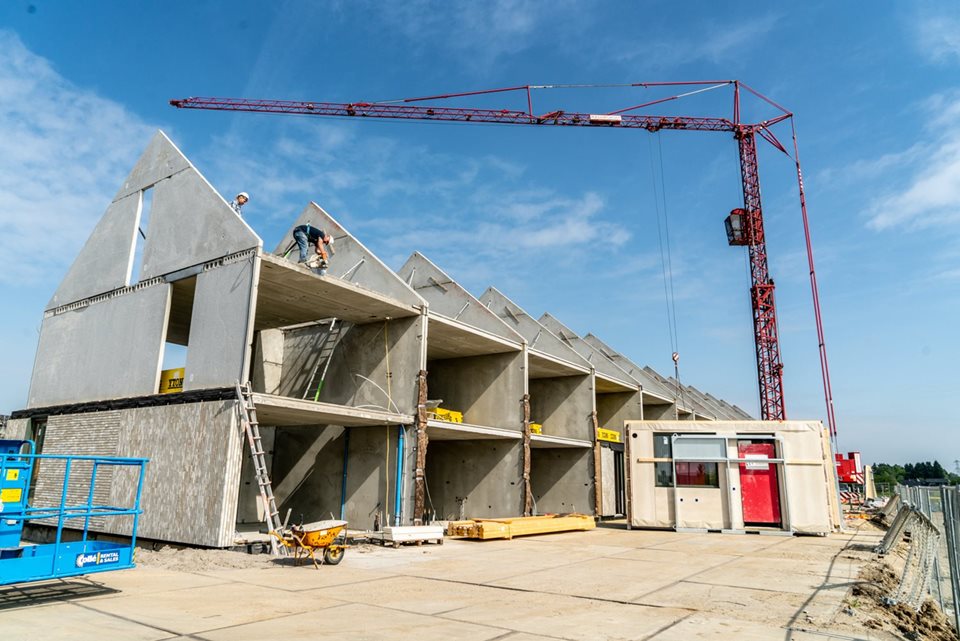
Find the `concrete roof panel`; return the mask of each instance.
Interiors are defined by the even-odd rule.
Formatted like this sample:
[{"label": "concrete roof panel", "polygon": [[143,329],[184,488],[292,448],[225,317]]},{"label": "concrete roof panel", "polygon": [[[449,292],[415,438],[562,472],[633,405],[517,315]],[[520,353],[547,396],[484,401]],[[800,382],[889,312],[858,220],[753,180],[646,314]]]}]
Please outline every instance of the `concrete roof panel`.
[{"label": "concrete roof panel", "polygon": [[428,303],[431,315],[439,315],[452,320],[478,329],[488,334],[502,338],[518,345],[524,341],[523,337],[458,283],[450,277],[421,253],[415,251],[397,273],[402,279]]},{"label": "concrete roof panel", "polygon": [[420,307],[426,303],[404,281],[335,219],[315,202],[311,202],[306,207],[277,246],[274,254],[293,264],[298,260],[299,254],[295,246],[288,253],[288,249],[293,242],[292,232],[296,226],[307,224],[320,229],[333,237],[334,241],[330,257],[327,278],[336,278],[384,295],[408,305]]},{"label": "concrete roof panel", "polygon": [[614,350],[593,334],[588,334],[582,339],[587,343],[599,351],[641,384],[645,395],[661,400],[668,404],[673,402],[673,393],[631,360]]},{"label": "concrete roof panel", "polygon": [[[597,373],[597,392],[612,391],[637,390],[640,386],[637,381],[599,350],[585,341],[578,335],[548,313],[544,313],[538,321],[594,367]],[[602,389],[601,384],[602,380],[604,385],[608,383],[613,386],[618,386],[618,389]]]},{"label": "concrete roof panel", "polygon": [[594,445],[590,441],[557,436],[545,435],[531,434],[531,448],[540,449],[573,448],[590,448]]},{"label": "concrete roof panel", "polygon": [[521,343],[512,341],[445,317],[429,313],[428,318],[427,347],[428,358],[433,359],[453,358],[520,351],[522,347]]},{"label": "concrete roof panel", "polygon": [[434,420],[429,420],[427,424],[428,430],[428,437],[431,441],[452,440],[518,440],[522,438],[521,431],[485,426],[481,426],[464,423],[456,423]]},{"label": "concrete roof panel", "polygon": [[255,329],[276,328],[327,318],[336,318],[358,323],[363,323],[417,315],[421,312],[416,306],[400,301],[340,279],[320,276],[305,268],[278,257],[265,254],[261,256],[260,275],[258,284]]},{"label": "concrete roof panel", "polygon": [[252,398],[257,410],[258,419],[262,425],[279,426],[298,426],[339,425],[349,427],[377,426],[401,424],[409,425],[415,421],[413,416],[372,409],[363,409],[333,404],[316,402],[267,394],[253,393]]},{"label": "concrete roof panel", "polygon": [[[543,355],[557,363],[568,363],[580,366],[581,370],[571,369],[567,375],[582,374],[584,367],[588,372],[591,365],[575,351],[532,317],[515,303],[493,287],[489,287],[479,299],[482,303],[525,339],[531,354],[537,353]],[[537,365],[547,365],[544,361]]]}]

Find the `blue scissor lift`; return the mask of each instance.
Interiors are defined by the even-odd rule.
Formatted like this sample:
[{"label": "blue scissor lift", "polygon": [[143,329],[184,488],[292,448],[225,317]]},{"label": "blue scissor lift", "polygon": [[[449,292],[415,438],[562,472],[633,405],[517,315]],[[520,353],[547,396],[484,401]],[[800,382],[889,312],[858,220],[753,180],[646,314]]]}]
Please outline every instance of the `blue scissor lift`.
[{"label": "blue scissor lift", "polygon": [[[146,459],[103,456],[39,455],[34,453],[34,442],[27,440],[0,440],[0,585],[60,578],[134,567],[133,550],[135,545]],[[130,468],[136,483],[134,504],[129,507],[95,504],[95,493],[98,471],[105,467]],[[32,507],[27,504],[34,465],[39,462],[47,474],[64,475],[58,506],[51,507]],[[121,542],[97,541],[88,537],[91,518],[115,518],[130,517],[132,521],[129,541]],[[24,522],[38,519],[51,526],[56,525],[56,537],[53,543],[37,545],[20,545]],[[83,519],[82,538],[67,542],[63,541],[64,528]],[[86,490],[86,501],[68,501],[68,490],[72,487]],[[86,474],[76,473],[79,468],[89,468],[89,480],[85,482]],[[71,472],[78,478],[71,479]]]}]

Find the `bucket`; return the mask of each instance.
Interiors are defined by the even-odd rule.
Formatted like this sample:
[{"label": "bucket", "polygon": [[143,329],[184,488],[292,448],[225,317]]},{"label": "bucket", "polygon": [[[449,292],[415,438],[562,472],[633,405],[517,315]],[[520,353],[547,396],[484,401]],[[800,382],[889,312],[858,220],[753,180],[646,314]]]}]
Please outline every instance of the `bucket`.
[{"label": "bucket", "polygon": [[162,371],[160,380],[159,393],[161,394],[178,393],[182,391],[184,379],[185,368],[176,368]]}]

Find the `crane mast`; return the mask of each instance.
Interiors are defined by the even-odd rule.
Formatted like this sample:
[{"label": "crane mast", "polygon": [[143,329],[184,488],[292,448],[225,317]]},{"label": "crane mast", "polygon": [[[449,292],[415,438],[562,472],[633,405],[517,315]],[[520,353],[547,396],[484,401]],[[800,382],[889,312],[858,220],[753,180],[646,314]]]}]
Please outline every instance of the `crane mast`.
[{"label": "crane mast", "polygon": [[[761,137],[785,154],[790,155],[771,130],[772,126],[792,118],[793,114],[739,81],[698,81],[687,82],[635,83],[627,86],[650,88],[656,86],[706,86],[684,94],[656,100],[606,113],[588,113],[557,110],[541,114],[534,114],[530,90],[558,87],[528,85],[498,89],[404,99],[397,101],[341,103],[326,102],[195,97],[171,100],[170,104],[176,108],[339,117],[547,126],[592,127],[624,129],[707,131],[731,133],[738,142],[744,206],[733,210],[725,221],[729,244],[747,246],[750,261],[751,291],[761,416],[765,420],[786,420],[783,384],[783,366],[780,353],[773,281],[769,274],[758,168],[757,137]],[[626,113],[726,85],[734,86],[734,105],[732,118],[646,115]],[[836,436],[836,431],[819,303],[799,160],[795,157],[806,238],[830,434]],[[415,105],[409,103],[476,95],[526,91],[527,111]],[[759,123],[740,123],[740,88],[750,92],[781,112],[777,116]],[[794,149],[796,153],[796,134],[793,130]]]}]

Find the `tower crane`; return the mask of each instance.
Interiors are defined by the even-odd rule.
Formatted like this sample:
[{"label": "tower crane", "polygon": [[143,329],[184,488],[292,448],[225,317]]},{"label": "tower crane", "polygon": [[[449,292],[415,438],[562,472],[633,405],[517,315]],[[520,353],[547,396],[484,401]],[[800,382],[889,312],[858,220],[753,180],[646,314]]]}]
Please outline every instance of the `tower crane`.
[{"label": "tower crane", "polygon": [[[656,87],[687,88],[686,92],[603,113],[589,113],[559,110],[538,114],[534,112],[532,96],[534,90],[560,88],[589,87],[598,85],[526,85],[387,101],[342,103],[304,101],[193,97],[169,101],[176,108],[300,115],[515,125],[554,126],[615,129],[706,131],[732,134],[738,146],[744,206],[734,208],[726,218],[725,224],[729,245],[748,247],[751,281],[750,295],[752,305],[761,416],[765,420],[786,420],[783,384],[783,368],[779,343],[773,281],[769,272],[759,176],[757,145],[759,137],[791,158],[795,164],[806,245],[828,426],[832,436],[836,436],[836,425],[801,167],[793,114],[775,102],[738,80],[651,82],[603,86],[650,88]],[[661,116],[634,113],[642,109],[722,87],[733,87],[733,113],[725,117]],[[525,94],[527,110],[469,108],[416,104],[426,102],[502,93]],[[746,91],[776,109],[776,116],[760,122],[746,123],[741,120],[741,94]],[[771,128],[789,120],[793,155],[777,137]]]}]

